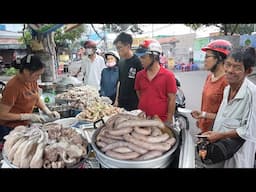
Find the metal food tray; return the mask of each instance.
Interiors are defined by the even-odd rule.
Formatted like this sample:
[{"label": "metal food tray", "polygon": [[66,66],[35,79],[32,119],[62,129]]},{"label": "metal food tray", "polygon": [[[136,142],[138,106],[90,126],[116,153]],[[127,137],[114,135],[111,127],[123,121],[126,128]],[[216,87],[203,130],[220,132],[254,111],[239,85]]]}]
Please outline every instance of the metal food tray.
[{"label": "metal food tray", "polygon": [[79,101],[79,99],[62,99],[55,97],[55,103],[62,104],[66,104]]}]

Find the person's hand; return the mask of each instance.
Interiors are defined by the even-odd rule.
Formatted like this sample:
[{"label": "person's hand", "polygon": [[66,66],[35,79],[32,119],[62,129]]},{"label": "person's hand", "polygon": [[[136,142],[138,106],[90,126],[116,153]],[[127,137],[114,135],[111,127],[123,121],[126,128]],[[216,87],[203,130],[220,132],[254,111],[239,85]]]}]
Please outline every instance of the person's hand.
[{"label": "person's hand", "polygon": [[24,113],[26,114],[21,114],[21,120],[30,120],[28,121],[43,123],[47,121],[41,116],[36,114],[32,114]]},{"label": "person's hand", "polygon": [[194,110],[191,112],[191,116],[196,119],[205,118],[203,115],[204,114],[200,111]]},{"label": "person's hand", "polygon": [[47,117],[48,116],[53,119],[60,119],[60,114],[56,111],[50,111],[47,113]]}]

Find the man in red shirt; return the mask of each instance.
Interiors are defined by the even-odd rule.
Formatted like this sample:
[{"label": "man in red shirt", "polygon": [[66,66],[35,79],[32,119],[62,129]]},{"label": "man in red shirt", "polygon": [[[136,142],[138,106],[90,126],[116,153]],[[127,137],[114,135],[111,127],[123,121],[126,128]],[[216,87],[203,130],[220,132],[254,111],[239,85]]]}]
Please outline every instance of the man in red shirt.
[{"label": "man in red shirt", "polygon": [[145,39],[135,53],[140,58],[142,65],[144,69],[137,73],[135,81],[135,89],[138,96],[139,100],[138,108],[145,112],[147,116],[151,116],[158,115],[161,119],[161,120],[169,123],[173,123],[173,116],[174,116],[176,101],[175,103],[176,95],[176,82],[174,74],[170,71],[160,66],[160,55],[162,52],[161,46],[157,40],[151,39]]}]

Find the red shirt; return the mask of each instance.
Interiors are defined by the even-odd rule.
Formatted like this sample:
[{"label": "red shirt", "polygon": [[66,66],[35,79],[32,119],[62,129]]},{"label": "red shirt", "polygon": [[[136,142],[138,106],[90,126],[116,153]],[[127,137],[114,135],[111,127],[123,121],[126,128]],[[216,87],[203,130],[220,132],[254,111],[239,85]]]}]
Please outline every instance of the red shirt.
[{"label": "red shirt", "polygon": [[158,115],[164,122],[167,118],[168,106],[168,93],[173,93],[175,94],[177,89],[176,87],[176,83],[174,75],[171,71],[167,70],[162,67],[160,67],[160,69],[156,76],[150,81],[147,77],[147,74],[145,69],[137,73],[135,81],[135,90],[140,92],[140,96],[139,101],[138,108],[145,112],[147,116],[149,116]]},{"label": "red shirt", "polygon": [[[202,95],[201,107],[201,111],[205,111],[211,113],[217,113],[220,105],[223,98],[223,93],[224,89],[227,85],[228,84],[226,78],[224,74],[221,78],[213,82],[211,80],[211,74],[209,74],[206,79],[203,90]],[[198,122],[198,127],[204,132],[211,130],[214,122],[214,120],[210,119],[199,119]]]}]

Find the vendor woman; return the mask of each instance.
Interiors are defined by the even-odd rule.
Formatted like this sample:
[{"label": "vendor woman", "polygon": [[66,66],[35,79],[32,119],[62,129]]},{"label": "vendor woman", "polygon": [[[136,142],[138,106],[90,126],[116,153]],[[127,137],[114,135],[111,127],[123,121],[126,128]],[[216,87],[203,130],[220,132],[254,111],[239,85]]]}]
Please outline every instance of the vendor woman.
[{"label": "vendor woman", "polygon": [[22,125],[27,125],[31,122],[44,122],[43,117],[37,114],[32,114],[34,107],[37,107],[43,111],[48,117],[60,118],[60,114],[55,111],[50,111],[43,101],[40,98],[39,92],[39,88],[37,82],[40,76],[44,73],[45,66],[37,55],[30,54],[21,59],[21,64],[19,72],[11,79],[7,83],[5,88],[2,93],[2,99],[0,103],[0,142],[2,142],[5,135],[9,134],[10,131],[17,126]]}]

